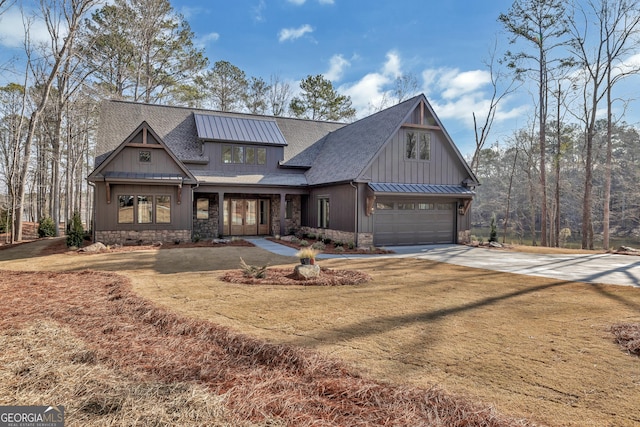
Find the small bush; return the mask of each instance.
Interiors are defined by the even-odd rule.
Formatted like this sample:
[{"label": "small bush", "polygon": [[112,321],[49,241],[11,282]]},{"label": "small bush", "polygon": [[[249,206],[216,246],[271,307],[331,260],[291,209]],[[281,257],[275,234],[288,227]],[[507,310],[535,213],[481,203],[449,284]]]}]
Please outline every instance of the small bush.
[{"label": "small bush", "polygon": [[335,248],[342,247],[344,246],[344,242],[340,241],[334,241],[334,246]]},{"label": "small bush", "polygon": [[293,236],[290,240],[291,243],[295,244],[299,244],[301,240],[297,237]]},{"label": "small bush", "polygon": [[331,238],[325,236],[323,237],[322,237],[321,241],[326,244],[330,244],[332,242]]},{"label": "small bush", "polygon": [[335,248],[335,252],[340,253],[346,252],[345,251],[345,250],[343,246],[336,246]]},{"label": "small bush", "polygon": [[313,243],[312,248],[314,249],[321,250],[321,251],[326,249],[326,245],[321,241],[316,241],[318,242]]},{"label": "small bush", "polygon": [[303,247],[309,246],[309,242],[308,241],[303,239],[304,240],[300,240],[299,245]]},{"label": "small bush", "polygon": [[496,220],[496,216],[494,213],[491,218],[490,227],[490,231],[489,242],[497,242],[497,231]]},{"label": "small bush", "polygon": [[55,224],[52,218],[47,216],[39,220],[38,235],[40,238],[49,237],[53,237],[56,235]]},{"label": "small bush", "polygon": [[82,245],[84,235],[84,231],[81,219],[79,212],[75,211],[67,227],[67,236],[66,241],[67,247],[73,247],[80,248]]},{"label": "small bush", "polygon": [[349,242],[348,244],[348,248],[351,250],[353,250],[355,247],[355,243],[353,242]]},{"label": "small bush", "polygon": [[0,233],[4,233],[8,231],[9,227],[10,219],[10,213],[8,209],[1,207],[0,208]]}]

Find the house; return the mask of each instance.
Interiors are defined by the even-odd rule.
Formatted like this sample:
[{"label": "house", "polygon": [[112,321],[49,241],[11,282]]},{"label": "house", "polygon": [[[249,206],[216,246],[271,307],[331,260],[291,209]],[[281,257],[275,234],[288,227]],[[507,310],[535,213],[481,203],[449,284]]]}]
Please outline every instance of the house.
[{"label": "house", "polygon": [[133,242],[184,241],[225,236],[286,235],[302,229],[363,247],[375,246],[467,242],[470,237],[470,205],[478,182],[423,94],[350,124],[253,115],[117,101],[104,101],[101,106],[96,165],[88,180],[94,187],[94,239],[108,244]]}]

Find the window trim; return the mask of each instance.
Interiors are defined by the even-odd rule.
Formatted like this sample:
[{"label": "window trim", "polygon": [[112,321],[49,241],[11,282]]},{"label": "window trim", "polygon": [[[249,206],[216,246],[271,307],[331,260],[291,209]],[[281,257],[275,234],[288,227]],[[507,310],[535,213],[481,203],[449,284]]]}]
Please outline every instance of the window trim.
[{"label": "window trim", "polygon": [[[404,152],[405,160],[414,161],[427,162],[431,160],[431,132],[418,130],[405,130],[404,147]],[[426,153],[424,157],[423,159],[423,153]],[[411,143],[413,146],[409,147]]]},{"label": "window trim", "polygon": [[317,201],[317,220],[318,228],[326,229],[330,228],[330,196],[318,196]]},{"label": "window trim", "polygon": [[[242,164],[247,165],[256,165],[261,166],[266,165],[268,156],[267,147],[251,145],[223,144],[221,146],[221,163],[227,165],[238,165]],[[253,152],[252,156],[254,161],[249,161],[248,156],[249,151]],[[237,154],[242,154],[240,159]]]},{"label": "window trim", "polygon": [[[173,212],[172,195],[164,193],[158,194],[139,194],[117,194],[116,197],[118,201],[116,216],[117,224],[122,225],[145,226],[159,224],[165,225],[173,223]],[[158,222],[157,214],[158,204],[158,198],[167,196],[169,203],[169,222]],[[150,198],[151,216],[150,221],[146,222],[140,222],[140,210],[139,198],[146,197]],[[132,210],[131,221],[123,222],[121,219],[121,208],[130,206]],[[122,205],[120,201],[124,198],[128,198],[133,201],[131,205]]]}]

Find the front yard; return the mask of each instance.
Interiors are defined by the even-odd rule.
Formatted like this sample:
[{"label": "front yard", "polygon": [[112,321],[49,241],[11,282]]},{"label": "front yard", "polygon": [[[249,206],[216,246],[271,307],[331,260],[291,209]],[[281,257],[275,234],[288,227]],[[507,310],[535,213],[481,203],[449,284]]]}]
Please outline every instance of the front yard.
[{"label": "front yard", "polygon": [[434,386],[474,402],[493,405],[500,414],[550,425],[575,426],[632,426],[640,423],[636,405],[640,398],[640,359],[621,350],[608,328],[622,322],[640,322],[640,290],[628,287],[582,284],[459,267],[422,260],[387,258],[319,261],[323,267],[366,271],[374,280],[361,285],[332,287],[258,286],[225,283],[220,278],[224,271],[237,265],[241,256],[248,264],[293,265],[297,260],[266,253],[257,248],[235,247],[140,251],[121,254],[78,255],[74,254],[21,257],[0,251],[0,269],[74,271],[86,269],[119,271],[130,279],[135,293],[175,313],[225,326],[271,343],[311,349],[345,362],[362,375],[398,386],[428,389]]}]

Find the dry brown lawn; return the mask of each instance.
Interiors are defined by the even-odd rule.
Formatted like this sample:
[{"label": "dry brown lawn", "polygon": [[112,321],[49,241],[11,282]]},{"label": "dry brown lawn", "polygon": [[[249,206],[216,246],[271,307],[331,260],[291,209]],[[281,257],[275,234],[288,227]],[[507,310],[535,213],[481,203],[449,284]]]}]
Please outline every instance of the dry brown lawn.
[{"label": "dry brown lawn", "polygon": [[132,280],[134,292],[176,313],[228,327],[275,344],[288,344],[314,350],[344,361],[366,376],[401,386],[416,386],[427,389],[435,385],[452,394],[495,406],[501,414],[556,426],[634,426],[640,424],[637,404],[640,400],[640,359],[620,349],[609,329],[615,324],[640,322],[640,289],[629,287],[585,284],[466,268],[420,260],[387,258],[320,261],[323,267],[366,271],[374,280],[362,285],[339,287],[251,286],[220,281],[223,272],[238,265],[240,255],[248,264],[293,265],[294,259],[267,254],[256,248],[206,248],[90,255],[68,254],[40,256],[38,247],[25,245],[0,253],[0,269],[69,271],[89,269],[121,272]]}]

